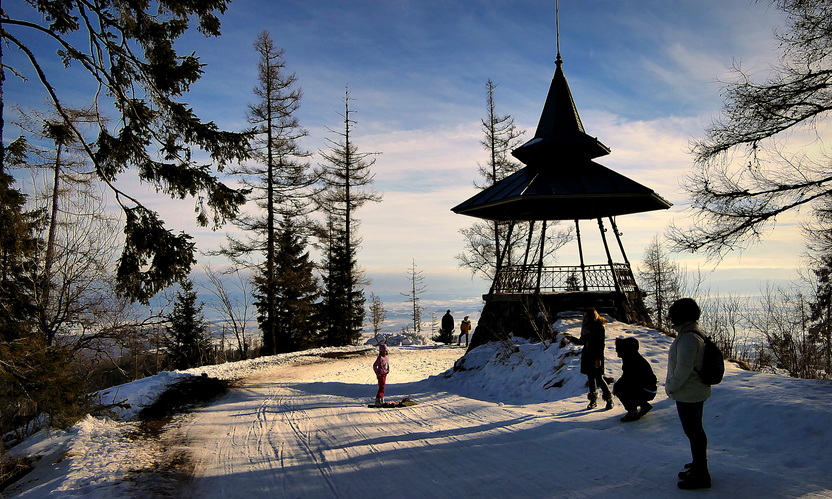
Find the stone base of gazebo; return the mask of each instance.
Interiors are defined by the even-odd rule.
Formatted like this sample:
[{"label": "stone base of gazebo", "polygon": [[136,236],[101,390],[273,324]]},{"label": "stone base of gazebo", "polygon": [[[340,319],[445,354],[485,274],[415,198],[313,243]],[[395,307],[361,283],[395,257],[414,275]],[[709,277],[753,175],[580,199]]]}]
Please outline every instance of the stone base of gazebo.
[{"label": "stone base of gazebo", "polygon": [[530,294],[518,293],[497,293],[483,296],[485,303],[470,343],[469,349],[489,342],[506,339],[511,335],[532,339],[551,339],[551,327],[560,312],[594,309],[619,321],[635,324],[646,324],[650,322],[640,291],[619,292],[611,291],[569,291],[563,292]]}]

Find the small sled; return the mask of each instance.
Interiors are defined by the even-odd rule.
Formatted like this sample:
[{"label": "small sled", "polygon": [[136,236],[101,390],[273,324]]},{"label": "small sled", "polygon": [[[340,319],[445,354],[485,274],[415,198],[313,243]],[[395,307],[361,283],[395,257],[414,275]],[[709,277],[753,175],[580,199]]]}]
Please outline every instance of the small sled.
[{"label": "small sled", "polygon": [[368,408],[394,408],[407,407],[412,406],[417,404],[411,399],[407,397],[398,402],[386,402],[380,405],[374,404],[368,404]]}]

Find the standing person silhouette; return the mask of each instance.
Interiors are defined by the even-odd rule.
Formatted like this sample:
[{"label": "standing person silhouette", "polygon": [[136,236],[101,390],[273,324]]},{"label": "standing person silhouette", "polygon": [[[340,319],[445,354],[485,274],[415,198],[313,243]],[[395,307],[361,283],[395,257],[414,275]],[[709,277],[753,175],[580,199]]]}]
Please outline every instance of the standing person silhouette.
[{"label": "standing person silhouette", "polygon": [[711,478],[708,467],[707,456],[708,439],[703,426],[704,403],[711,396],[711,386],[703,383],[696,372],[702,368],[705,346],[703,338],[704,334],[697,323],[702,311],[692,298],[683,298],[674,302],[668,311],[673,329],[679,333],[669,348],[667,374],[665,389],[668,397],[676,401],[677,410],[682,427],[690,443],[692,462],[685,465],[686,470],[680,473],[678,485],[680,489],[698,489],[711,487]]},{"label": "standing person silhouette", "polygon": [[451,310],[447,310],[445,315],[442,317],[441,322],[442,335],[441,336],[442,340],[445,344],[449,344],[452,342],[452,338],[454,327],[454,320],[451,314]]},{"label": "standing person silhouette", "polygon": [[584,346],[581,353],[581,365],[580,372],[588,377],[588,395],[589,403],[586,409],[591,410],[597,408],[597,387],[601,388],[606,411],[612,409],[614,405],[611,392],[606,382],[603,378],[604,368],[605,328],[606,320],[598,314],[597,310],[593,309],[584,313],[581,335],[579,338],[569,335],[565,336],[568,341]]}]

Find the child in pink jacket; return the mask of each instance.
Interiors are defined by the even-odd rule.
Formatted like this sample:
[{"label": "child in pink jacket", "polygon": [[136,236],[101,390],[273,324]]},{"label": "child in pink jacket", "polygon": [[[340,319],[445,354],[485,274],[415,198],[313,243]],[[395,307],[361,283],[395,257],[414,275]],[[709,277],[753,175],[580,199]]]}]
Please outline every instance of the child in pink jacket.
[{"label": "child in pink jacket", "polygon": [[379,345],[379,354],[373,365],[373,369],[378,379],[378,389],[375,401],[376,405],[380,406],[384,404],[384,396],[387,376],[390,370],[387,356],[388,350],[387,346],[384,344]]}]

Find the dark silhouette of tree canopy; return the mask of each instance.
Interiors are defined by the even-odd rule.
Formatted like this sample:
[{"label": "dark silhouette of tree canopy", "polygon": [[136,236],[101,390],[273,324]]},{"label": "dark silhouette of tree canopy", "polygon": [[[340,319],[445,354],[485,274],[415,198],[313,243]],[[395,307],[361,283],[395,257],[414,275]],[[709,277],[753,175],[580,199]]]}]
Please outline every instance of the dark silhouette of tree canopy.
[{"label": "dark silhouette of tree canopy", "polygon": [[[0,34],[3,44],[1,84],[6,75],[35,75],[25,82],[40,85],[63,122],[91,160],[98,178],[110,188],[125,215],[125,242],[116,274],[119,293],[145,303],[159,290],[187,276],[194,261],[194,244],[187,234],[169,231],[157,213],[117,185],[116,180],[128,169],[134,170],[139,179],[173,198],[199,197],[197,223],[217,226],[234,217],[245,196],[221,182],[215,170],[247,157],[249,134],[222,131],[212,122],[203,122],[181,98],[200,77],[204,69],[195,55],[180,55],[174,42],[193,25],[205,36],[220,35],[219,14],[225,11],[229,0],[161,0],[152,3],[121,0],[69,0],[63,1],[31,0],[23,3],[31,10],[17,20],[0,14]],[[55,56],[66,66],[79,67],[89,74],[91,108],[102,118],[98,123],[96,139],[88,141],[72,121],[60,89],[61,72],[50,69]],[[9,49],[16,52],[28,67],[10,68],[7,63]],[[200,150],[208,159],[203,163],[196,160]],[[5,97],[0,86],[0,107]],[[6,167],[0,162],[0,173]]]},{"label": "dark silhouette of tree canopy", "polygon": [[[808,208],[815,210],[828,206],[832,184],[832,159],[824,150],[821,129],[828,123],[832,106],[832,4],[824,0],[768,0],[787,14],[785,30],[778,35],[782,52],[779,62],[765,81],[759,83],[739,67],[735,67],[737,79],[725,87],[723,115],[706,130],[705,137],[693,144],[695,168],[685,181],[685,187],[692,197],[692,227],[684,230],[674,226],[668,232],[676,250],[705,251],[710,257],[719,258],[729,251],[743,248],[760,240],[779,215],[790,211]],[[813,142],[811,146],[794,145],[797,139],[808,135]]]}]

